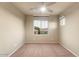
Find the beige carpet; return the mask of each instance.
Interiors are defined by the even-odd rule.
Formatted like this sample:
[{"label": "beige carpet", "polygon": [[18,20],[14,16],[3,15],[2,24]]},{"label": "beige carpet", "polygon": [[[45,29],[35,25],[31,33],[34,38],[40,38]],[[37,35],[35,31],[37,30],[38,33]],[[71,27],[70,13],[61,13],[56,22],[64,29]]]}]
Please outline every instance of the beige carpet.
[{"label": "beige carpet", "polygon": [[64,48],[59,44],[53,44],[51,43],[47,44],[43,44],[39,43],[41,44],[25,44],[10,57],[76,57],[74,55]]}]

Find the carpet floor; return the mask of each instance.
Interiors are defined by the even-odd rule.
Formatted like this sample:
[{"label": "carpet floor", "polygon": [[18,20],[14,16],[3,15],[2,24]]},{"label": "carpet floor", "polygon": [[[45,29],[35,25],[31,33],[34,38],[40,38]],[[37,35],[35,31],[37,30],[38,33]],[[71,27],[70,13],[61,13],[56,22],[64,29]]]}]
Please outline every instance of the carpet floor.
[{"label": "carpet floor", "polygon": [[42,43],[39,43],[35,44],[37,43],[33,44],[35,43],[32,44],[28,43],[30,44],[25,44],[13,54],[12,53],[11,57],[75,57],[75,56],[63,47],[59,44],[53,43],[55,44],[49,43],[44,43],[46,44]]}]

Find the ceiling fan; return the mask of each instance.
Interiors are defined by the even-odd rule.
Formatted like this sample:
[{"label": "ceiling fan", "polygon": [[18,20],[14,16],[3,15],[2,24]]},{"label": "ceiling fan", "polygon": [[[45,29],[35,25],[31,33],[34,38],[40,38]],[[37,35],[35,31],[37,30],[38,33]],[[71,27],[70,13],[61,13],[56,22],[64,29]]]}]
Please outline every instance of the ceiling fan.
[{"label": "ceiling fan", "polygon": [[57,2],[40,2],[40,6],[39,6],[35,8],[31,8],[30,10],[34,12],[47,13],[53,13],[53,10],[48,8],[50,6],[56,3]]}]

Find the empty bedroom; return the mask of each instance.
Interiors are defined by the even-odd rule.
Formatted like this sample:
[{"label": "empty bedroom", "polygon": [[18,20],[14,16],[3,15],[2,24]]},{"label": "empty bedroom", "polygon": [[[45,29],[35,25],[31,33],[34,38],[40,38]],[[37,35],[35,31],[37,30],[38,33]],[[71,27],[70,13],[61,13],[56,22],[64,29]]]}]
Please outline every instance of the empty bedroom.
[{"label": "empty bedroom", "polygon": [[78,57],[79,55],[79,2],[0,2],[0,57]]}]

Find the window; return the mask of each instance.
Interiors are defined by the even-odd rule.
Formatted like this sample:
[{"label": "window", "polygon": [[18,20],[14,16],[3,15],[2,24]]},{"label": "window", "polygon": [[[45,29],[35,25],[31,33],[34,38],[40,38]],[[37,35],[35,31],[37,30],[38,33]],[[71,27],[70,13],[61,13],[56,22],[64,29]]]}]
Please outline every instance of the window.
[{"label": "window", "polygon": [[34,24],[33,22],[34,28],[34,34],[48,34],[48,19],[47,21],[48,17],[35,17],[34,20]]},{"label": "window", "polygon": [[63,16],[62,16],[58,19],[60,19],[60,25],[64,26],[66,23],[65,17]]}]

